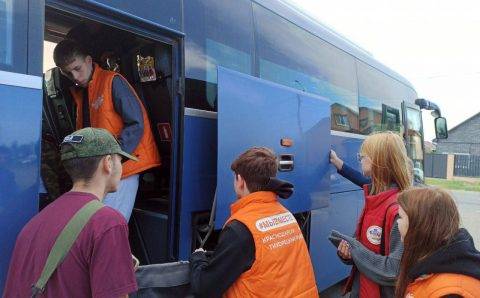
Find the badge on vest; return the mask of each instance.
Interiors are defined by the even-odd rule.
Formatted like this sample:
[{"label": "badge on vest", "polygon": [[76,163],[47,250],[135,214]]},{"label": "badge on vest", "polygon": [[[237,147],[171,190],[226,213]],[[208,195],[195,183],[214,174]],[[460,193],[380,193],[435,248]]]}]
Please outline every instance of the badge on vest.
[{"label": "badge on vest", "polygon": [[296,223],[296,219],[294,217],[290,212],[286,212],[286,213],[279,214],[263,218],[257,220],[255,224],[257,229],[261,232],[265,232],[278,228],[294,223]]},{"label": "badge on vest", "polygon": [[366,232],[366,235],[369,242],[375,245],[380,245],[381,241],[382,232],[382,228],[374,225],[369,227]]},{"label": "badge on vest", "polygon": [[104,101],[104,97],[102,96],[100,96],[92,102],[92,107],[96,110],[98,110],[103,103]]}]

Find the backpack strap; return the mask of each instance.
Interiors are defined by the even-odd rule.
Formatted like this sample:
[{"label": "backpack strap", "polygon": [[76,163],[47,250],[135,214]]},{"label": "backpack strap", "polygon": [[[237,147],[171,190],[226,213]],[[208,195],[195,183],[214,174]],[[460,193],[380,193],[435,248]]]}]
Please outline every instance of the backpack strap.
[{"label": "backpack strap", "polygon": [[75,214],[69,221],[58,236],[49,254],[39,279],[32,287],[32,298],[43,292],[48,281],[57,268],[63,261],[66,255],[67,255],[78,236],[90,219],[98,210],[106,205],[95,199],[86,204],[80,209]]}]

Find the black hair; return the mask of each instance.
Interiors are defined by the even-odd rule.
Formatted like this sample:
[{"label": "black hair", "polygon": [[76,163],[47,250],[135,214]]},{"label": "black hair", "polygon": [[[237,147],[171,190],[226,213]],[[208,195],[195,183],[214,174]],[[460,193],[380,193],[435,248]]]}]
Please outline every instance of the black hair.
[{"label": "black hair", "polygon": [[81,44],[73,40],[69,39],[65,39],[60,42],[56,46],[54,50],[53,57],[55,63],[58,67],[62,67],[67,65],[71,63],[78,57],[85,58],[88,54]]}]

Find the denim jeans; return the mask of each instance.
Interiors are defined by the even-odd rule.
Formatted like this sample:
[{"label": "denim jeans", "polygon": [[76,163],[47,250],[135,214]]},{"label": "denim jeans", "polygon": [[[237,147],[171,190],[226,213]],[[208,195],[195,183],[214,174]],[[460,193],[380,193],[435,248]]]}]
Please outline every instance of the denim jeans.
[{"label": "denim jeans", "polygon": [[118,188],[116,192],[107,194],[107,195],[103,201],[105,205],[109,206],[118,211],[125,217],[127,222],[128,222],[131,215],[135,200],[138,188],[139,182],[139,175],[137,174],[125,178],[121,180]]}]

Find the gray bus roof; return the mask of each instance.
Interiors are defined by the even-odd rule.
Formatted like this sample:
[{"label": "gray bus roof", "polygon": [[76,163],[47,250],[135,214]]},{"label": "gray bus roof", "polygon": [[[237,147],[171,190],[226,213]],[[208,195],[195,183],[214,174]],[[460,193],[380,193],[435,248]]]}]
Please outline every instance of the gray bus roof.
[{"label": "gray bus roof", "polygon": [[329,27],[305,13],[301,11],[292,4],[285,0],[252,0],[270,10],[290,21],[336,47],[355,57],[361,61],[371,66],[415,90],[412,84],[407,79],[378,61],[367,51]]}]

